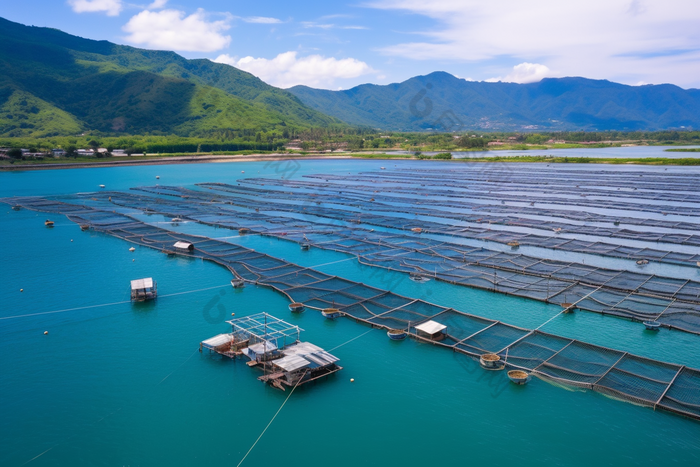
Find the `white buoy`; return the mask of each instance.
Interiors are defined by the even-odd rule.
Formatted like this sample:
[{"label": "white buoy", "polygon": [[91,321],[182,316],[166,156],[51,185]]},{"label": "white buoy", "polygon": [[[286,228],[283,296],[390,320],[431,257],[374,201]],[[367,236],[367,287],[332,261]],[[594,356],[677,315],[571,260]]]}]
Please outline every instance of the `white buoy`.
[{"label": "white buoy", "polygon": [[156,179],[160,179],[160,176],[156,176]]},{"label": "white buoy", "polygon": [[106,185],[102,184],[98,186],[101,188],[105,188],[105,186]]},{"label": "white buoy", "polygon": [[354,382],[355,381],[353,377],[352,379],[351,377],[350,382]]},{"label": "white buoy", "polygon": [[48,331],[44,331],[44,335],[48,335]]},{"label": "white buoy", "polygon": [[20,292],[23,292],[23,289],[20,289]]},{"label": "white buoy", "polygon": [[241,171],[241,173],[245,173],[245,171]]},{"label": "white buoy", "polygon": [[132,259],[132,262],[135,262],[135,259]]},{"label": "white buoy", "polygon": [[73,242],[73,239],[69,240],[72,242]]}]

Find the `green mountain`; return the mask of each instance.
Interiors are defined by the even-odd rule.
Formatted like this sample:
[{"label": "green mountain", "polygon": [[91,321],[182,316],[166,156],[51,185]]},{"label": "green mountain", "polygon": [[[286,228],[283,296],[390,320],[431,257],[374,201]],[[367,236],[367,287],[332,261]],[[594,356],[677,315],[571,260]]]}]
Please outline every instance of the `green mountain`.
[{"label": "green mountain", "polygon": [[353,124],[397,131],[408,131],[478,129],[513,131],[539,129],[546,130],[656,130],[685,127],[700,128],[700,90],[686,90],[670,84],[659,85],[629,86],[606,81],[576,78],[545,79],[539,82],[529,84],[473,82],[457,78],[445,72],[436,72],[428,75],[415,77],[403,82],[383,86],[366,84],[343,91],[331,91],[299,86],[288,89],[310,107]]},{"label": "green mountain", "polygon": [[293,94],[269,85],[252,75],[227,65],[215,63],[205,59],[188,60],[172,52],[146,50],[76,37],[55,29],[26,26],[0,18],[0,136],[42,136],[74,134],[81,131],[97,130],[110,133],[142,134],[146,132],[173,133],[183,135],[197,135],[220,129],[272,129],[288,126],[299,128],[340,124],[339,120],[307,107]]}]

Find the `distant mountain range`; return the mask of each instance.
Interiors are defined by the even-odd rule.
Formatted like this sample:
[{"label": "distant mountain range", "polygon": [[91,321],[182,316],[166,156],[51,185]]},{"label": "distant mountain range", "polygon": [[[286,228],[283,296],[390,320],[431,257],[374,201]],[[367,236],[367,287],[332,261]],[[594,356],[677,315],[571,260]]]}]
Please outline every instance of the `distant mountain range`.
[{"label": "distant mountain range", "polygon": [[605,81],[576,78],[547,79],[531,84],[469,82],[441,71],[412,78],[404,82],[382,86],[367,84],[343,91],[327,91],[299,85],[286,91],[269,85],[249,73],[205,59],[188,60],[172,52],[146,50],[73,36],[55,29],[26,26],[0,18],[0,136],[38,136],[69,135],[92,130],[110,133],[204,135],[221,130],[248,130],[321,127],[346,123],[394,131],[527,130],[649,130],[676,128],[700,128],[700,89],[685,90],[673,85],[628,86]]},{"label": "distant mountain range", "polygon": [[529,130],[656,130],[685,127],[700,128],[700,90],[692,89],[686,90],[671,84],[657,85],[629,86],[606,81],[581,78],[549,78],[530,84],[475,82],[457,78],[445,72],[435,72],[428,75],[415,77],[401,83],[386,85],[361,85],[345,91],[331,91],[299,86],[288,89],[307,105],[319,111],[355,125],[364,125],[394,131],[455,131],[473,129],[514,131]]},{"label": "distant mountain range", "polygon": [[342,122],[306,106],[290,93],[267,84],[250,74],[229,66],[204,59],[188,60],[172,52],[144,50],[102,41],[87,40],[53,29],[26,26],[0,18],[0,136],[40,136],[73,134],[88,130],[137,134],[156,132],[190,135],[220,129],[249,129],[324,126]]}]

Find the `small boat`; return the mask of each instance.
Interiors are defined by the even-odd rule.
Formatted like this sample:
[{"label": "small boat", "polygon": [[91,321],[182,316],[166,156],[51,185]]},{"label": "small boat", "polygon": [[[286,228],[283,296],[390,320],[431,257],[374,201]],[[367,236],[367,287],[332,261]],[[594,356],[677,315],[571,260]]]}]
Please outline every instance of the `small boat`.
[{"label": "small boat", "polygon": [[642,266],[646,265],[650,262],[648,260],[644,259],[639,259],[641,260],[637,260],[636,263],[637,265]]},{"label": "small boat", "polygon": [[570,313],[574,311],[574,305],[573,303],[565,302],[566,303],[561,303],[561,307],[565,310],[562,311],[565,313]]},{"label": "small boat", "polygon": [[415,233],[420,233],[422,232],[422,228],[414,227],[416,228],[411,228],[410,230]]},{"label": "small boat", "polygon": [[615,220],[617,221],[614,221],[614,225],[617,226],[619,226],[621,222],[619,220]]},{"label": "small boat", "polygon": [[20,205],[14,205],[13,207],[12,205],[12,210],[17,211],[18,211],[22,208],[21,207]]},{"label": "small boat", "polygon": [[387,336],[392,340],[402,340],[406,338],[408,334],[406,330],[395,329],[391,329],[387,332]]},{"label": "small boat", "polygon": [[89,230],[90,226],[86,224],[81,224],[80,227],[81,231],[85,231]]},{"label": "small boat", "polygon": [[558,228],[554,228],[553,231],[557,234],[561,233],[562,232],[562,228],[560,227]]},{"label": "small boat", "polygon": [[239,228],[238,231],[239,235],[242,235],[250,232],[250,229],[248,228]]},{"label": "small boat", "polygon": [[530,206],[535,206],[535,204],[536,203],[532,202],[531,201]]},{"label": "small boat", "polygon": [[512,370],[507,373],[508,378],[514,383],[519,385],[523,385],[527,383],[530,379],[530,375],[526,372],[521,370]]},{"label": "small boat", "polygon": [[178,223],[184,222],[183,221],[183,219],[178,217],[174,218],[172,218],[171,221],[173,224]]},{"label": "small boat", "polygon": [[309,250],[310,248],[310,244],[307,242],[305,242],[300,245],[301,250]]},{"label": "small boat", "polygon": [[661,323],[657,321],[644,321],[643,323],[645,326],[647,330],[657,331],[660,329]]},{"label": "small boat", "polygon": [[163,253],[169,256],[175,256],[176,254],[177,253],[171,250],[162,250],[162,254]]},{"label": "small boat", "polygon": [[417,273],[412,273],[414,272],[410,273],[409,274],[409,279],[415,282],[422,283],[424,283],[430,281],[430,278],[424,275]]},{"label": "small boat", "polygon": [[134,252],[135,250],[135,248],[134,247],[130,247],[129,250],[130,252]]},{"label": "small boat", "polygon": [[54,222],[50,220],[46,220],[45,222],[45,226],[48,227],[52,227],[54,226]]},{"label": "small boat", "polygon": [[245,286],[245,282],[241,279],[239,278],[235,278],[230,281],[233,288],[242,288]]},{"label": "small boat", "polygon": [[156,176],[156,179],[160,179],[160,176]]},{"label": "small boat", "polygon": [[300,313],[304,311],[305,307],[303,303],[295,302],[296,303],[291,303],[288,307],[291,312],[294,313]]},{"label": "small boat", "polygon": [[480,364],[483,368],[490,369],[494,369],[502,367],[502,362],[500,360],[500,356],[496,354],[488,353],[480,356]]},{"label": "small boat", "polygon": [[696,264],[699,268],[700,266],[700,261],[697,261]]},{"label": "small boat", "polygon": [[101,188],[105,188],[105,186],[106,185],[102,184],[98,186]]},{"label": "small boat", "polygon": [[381,170],[385,170],[385,167],[380,167]]},{"label": "small boat", "polygon": [[520,248],[519,247],[520,245],[518,241],[511,241],[513,242],[509,242],[506,244],[514,249]]},{"label": "small boat", "polygon": [[336,308],[327,308],[322,310],[322,315],[327,319],[334,319],[338,318],[341,314],[340,310]]}]

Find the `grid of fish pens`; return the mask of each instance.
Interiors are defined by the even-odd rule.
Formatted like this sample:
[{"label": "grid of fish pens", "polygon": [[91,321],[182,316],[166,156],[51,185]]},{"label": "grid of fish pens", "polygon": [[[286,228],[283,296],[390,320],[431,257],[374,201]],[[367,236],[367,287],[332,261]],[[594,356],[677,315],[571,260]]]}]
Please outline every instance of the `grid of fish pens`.
[{"label": "grid of fish pens", "polygon": [[[407,329],[412,337],[477,358],[486,353],[500,355],[506,367],[523,369],[541,378],[605,393],[638,404],[666,410],[700,420],[700,371],[682,366],[655,361],[619,351],[533,330],[525,329],[403,296],[300,266],[235,245],[205,237],[181,234],[143,223],[125,215],[50,200],[13,198],[0,200],[7,203],[45,212],[65,213],[74,222],[141,245],[164,250],[177,241],[191,242],[195,250],[175,254],[209,259],[229,268],[234,274],[248,281],[271,287],[283,293],[291,300],[316,309],[338,308],[342,314],[375,327],[387,329]],[[416,326],[431,320],[447,327],[440,340],[420,335]]]},{"label": "grid of fish pens", "polygon": [[700,283],[695,281],[600,268],[577,263],[543,259],[511,253],[495,252],[486,249],[384,232],[372,232],[361,229],[342,229],[336,226],[320,224],[304,220],[230,210],[227,206],[186,200],[172,200],[138,196],[133,194],[113,192],[102,195],[118,205],[171,215],[181,215],[206,224],[234,229],[243,228],[300,243],[304,242],[316,247],[356,255],[363,264],[406,273],[417,273],[454,284],[476,288],[553,303],[567,303],[579,309],[641,321],[657,321],[665,326],[700,334]]}]

